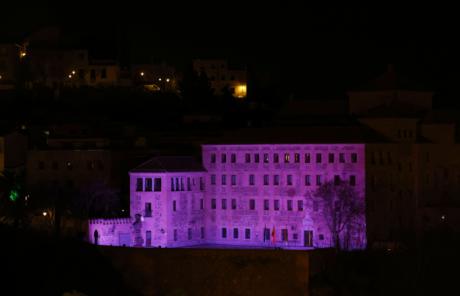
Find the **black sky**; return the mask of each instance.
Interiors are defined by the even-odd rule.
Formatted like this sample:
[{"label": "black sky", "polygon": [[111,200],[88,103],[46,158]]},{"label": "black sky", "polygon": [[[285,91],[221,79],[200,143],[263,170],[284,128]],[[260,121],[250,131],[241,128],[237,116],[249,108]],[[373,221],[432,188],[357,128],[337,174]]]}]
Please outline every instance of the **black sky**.
[{"label": "black sky", "polygon": [[110,53],[118,43],[123,44],[135,59],[141,61],[151,56],[181,64],[194,57],[228,57],[249,63],[256,70],[272,76],[294,89],[317,88],[345,88],[375,75],[384,70],[387,63],[395,63],[401,69],[438,88],[446,88],[459,77],[458,71],[457,20],[457,12],[452,8],[429,5],[403,6],[382,5],[377,7],[368,7],[326,4],[321,7],[308,5],[304,3],[291,4],[282,2],[250,4],[236,1],[215,1],[213,5],[205,2],[181,3],[177,1],[45,1],[7,4],[5,11],[9,12],[0,21],[0,34],[4,36],[28,32],[45,25],[60,25],[95,51]]}]

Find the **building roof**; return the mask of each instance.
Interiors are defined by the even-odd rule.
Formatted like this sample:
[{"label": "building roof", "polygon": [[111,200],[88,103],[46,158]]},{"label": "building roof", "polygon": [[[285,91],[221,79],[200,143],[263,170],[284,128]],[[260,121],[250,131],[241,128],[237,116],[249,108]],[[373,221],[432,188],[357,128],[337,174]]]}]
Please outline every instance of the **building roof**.
[{"label": "building roof", "polygon": [[387,138],[373,130],[363,125],[356,125],[352,126],[309,126],[303,127],[291,126],[260,128],[251,128],[243,129],[227,133],[221,138],[214,139],[212,143],[206,144],[303,144],[334,144],[390,142]]},{"label": "building roof", "polygon": [[131,172],[204,172],[205,170],[201,163],[197,162],[194,157],[186,156],[159,156],[151,159],[147,161],[130,171]]},{"label": "building roof", "polygon": [[403,102],[397,101],[393,101],[388,104],[380,105],[370,109],[359,117],[366,118],[409,118],[407,119],[414,118],[421,118],[424,116],[424,112],[419,110],[421,109],[416,106]]},{"label": "building roof", "polygon": [[422,91],[430,91],[426,86],[407,77],[396,71],[394,65],[391,64],[387,66],[387,71],[381,75],[367,83],[358,87],[351,91],[378,91],[399,90]]}]

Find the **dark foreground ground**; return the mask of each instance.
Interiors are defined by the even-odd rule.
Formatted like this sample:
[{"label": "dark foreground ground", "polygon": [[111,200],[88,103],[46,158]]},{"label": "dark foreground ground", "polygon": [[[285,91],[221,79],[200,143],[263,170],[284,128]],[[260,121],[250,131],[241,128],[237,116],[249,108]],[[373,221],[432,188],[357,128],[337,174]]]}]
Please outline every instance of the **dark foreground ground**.
[{"label": "dark foreground ground", "polygon": [[296,251],[274,250],[182,249],[145,249],[98,247],[74,240],[55,240],[28,232],[0,227],[1,240],[0,261],[3,271],[0,278],[0,295],[61,295],[65,292],[76,290],[90,296],[95,295],[459,295],[458,281],[459,249],[455,240],[447,244],[438,240],[427,241],[426,246],[431,251],[394,253],[372,252],[347,253],[335,255],[333,250]]}]

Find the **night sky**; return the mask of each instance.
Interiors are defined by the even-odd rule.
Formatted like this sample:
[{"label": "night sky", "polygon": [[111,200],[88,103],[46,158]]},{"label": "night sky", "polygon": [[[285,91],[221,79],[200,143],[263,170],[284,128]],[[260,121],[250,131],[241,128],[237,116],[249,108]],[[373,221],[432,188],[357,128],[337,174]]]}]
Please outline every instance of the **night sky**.
[{"label": "night sky", "polygon": [[236,1],[216,1],[213,6],[206,2],[186,4],[175,1],[132,1],[122,4],[115,1],[84,1],[34,1],[29,4],[22,3],[10,4],[6,11],[11,11],[0,19],[0,34],[4,36],[21,34],[45,25],[59,25],[83,45],[89,47],[94,55],[116,55],[117,44],[121,44],[123,51],[131,56],[131,62],[141,62],[151,60],[165,60],[182,67],[194,57],[223,57],[247,63],[257,80],[269,84],[281,84],[290,91],[300,96],[329,92],[333,93],[356,86],[384,71],[388,63],[395,63],[401,72],[408,74],[429,87],[444,93],[452,92],[460,78],[456,25],[456,10],[419,4],[415,6],[382,6],[378,7],[338,6],[326,5],[322,7],[283,3],[266,3],[252,6]]}]

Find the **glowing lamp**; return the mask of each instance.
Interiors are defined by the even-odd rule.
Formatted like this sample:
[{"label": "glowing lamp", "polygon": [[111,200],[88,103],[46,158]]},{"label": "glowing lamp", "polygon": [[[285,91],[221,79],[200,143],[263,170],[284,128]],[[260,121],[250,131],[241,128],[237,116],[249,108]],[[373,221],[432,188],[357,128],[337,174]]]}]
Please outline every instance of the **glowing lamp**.
[{"label": "glowing lamp", "polygon": [[69,73],[68,78],[72,78],[72,75],[70,74]]},{"label": "glowing lamp", "polygon": [[11,190],[9,195],[9,199],[14,202],[18,199],[19,195],[18,191],[13,189],[14,190]]},{"label": "glowing lamp", "polygon": [[159,78],[158,81],[162,81],[162,78]]},{"label": "glowing lamp", "polygon": [[247,88],[246,84],[240,84],[235,87],[234,96],[238,98],[245,98],[247,95]]},{"label": "glowing lamp", "polygon": [[140,72],[140,76],[144,76],[146,74],[144,72]]},{"label": "glowing lamp", "polygon": [[167,77],[166,82],[170,82],[170,79],[168,78]]},{"label": "glowing lamp", "polygon": [[445,215],[442,215],[441,218],[441,220],[445,220],[446,216],[445,218]]},{"label": "glowing lamp", "polygon": [[25,51],[21,51],[20,53],[20,57],[23,58],[27,55]]},{"label": "glowing lamp", "polygon": [[45,211],[44,210],[42,214],[45,218],[47,216],[47,212]]},{"label": "glowing lamp", "polygon": [[73,74],[71,75],[73,75],[77,74],[76,73],[75,69],[74,71],[73,69],[71,73]]},{"label": "glowing lamp", "polygon": [[0,79],[2,79],[2,75],[0,75]]}]

